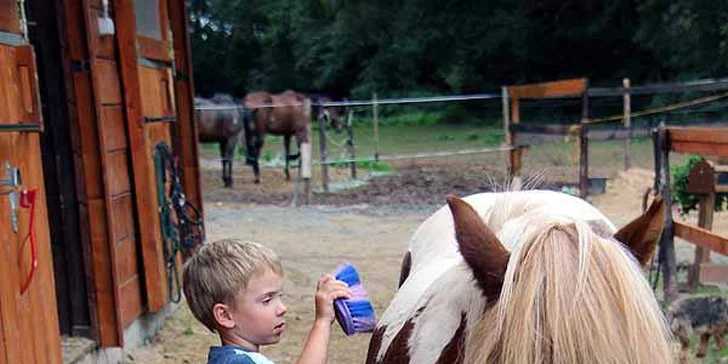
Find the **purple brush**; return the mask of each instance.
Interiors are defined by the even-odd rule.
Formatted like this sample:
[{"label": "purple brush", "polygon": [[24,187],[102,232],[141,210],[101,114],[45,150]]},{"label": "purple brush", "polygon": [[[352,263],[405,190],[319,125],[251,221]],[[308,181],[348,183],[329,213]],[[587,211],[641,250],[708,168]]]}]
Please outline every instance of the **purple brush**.
[{"label": "purple brush", "polygon": [[334,301],[335,316],[346,335],[352,335],[359,332],[370,332],[374,330],[376,323],[376,317],[374,309],[360,280],[359,274],[353,265],[349,263],[345,263],[337,268],[332,274],[336,279],[347,283],[352,294],[352,298],[348,299],[339,298]]}]

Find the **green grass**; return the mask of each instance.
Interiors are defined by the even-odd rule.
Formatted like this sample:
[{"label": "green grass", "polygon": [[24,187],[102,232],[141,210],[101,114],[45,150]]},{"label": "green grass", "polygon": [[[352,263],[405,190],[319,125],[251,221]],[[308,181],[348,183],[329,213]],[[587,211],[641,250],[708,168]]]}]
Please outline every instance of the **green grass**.
[{"label": "green grass", "polygon": [[[354,142],[357,159],[363,159],[372,158],[378,150],[378,155],[396,155],[414,153],[452,151],[473,148],[491,147],[500,145],[504,139],[503,127],[468,125],[432,125],[410,126],[404,125],[380,126],[378,142],[375,137],[372,125],[357,124],[354,129]],[[328,153],[330,161],[348,159],[349,155],[346,145],[347,136],[345,132],[338,134],[329,130],[327,137]],[[283,137],[267,135],[261,159],[265,161],[270,161],[277,155],[283,155]],[[209,158],[219,158],[219,149],[216,143],[201,143],[200,154]],[[319,132],[313,132],[313,156],[314,160],[319,160]],[[243,161],[243,156],[240,151],[236,155],[236,161]]]},{"label": "green grass", "polygon": [[[356,167],[359,169],[363,169],[378,172],[388,172],[392,170],[392,168],[387,162],[383,161],[371,161],[368,160],[356,162]],[[337,162],[339,163],[334,163],[330,165],[331,167],[344,169],[349,167],[350,164],[347,162]]]}]

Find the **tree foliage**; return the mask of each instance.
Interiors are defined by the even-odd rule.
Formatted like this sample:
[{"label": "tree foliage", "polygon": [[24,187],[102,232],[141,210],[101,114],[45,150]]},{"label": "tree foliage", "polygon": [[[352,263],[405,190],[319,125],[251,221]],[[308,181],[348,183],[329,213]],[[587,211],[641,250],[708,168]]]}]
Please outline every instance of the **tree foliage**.
[{"label": "tree foliage", "polygon": [[572,77],[588,77],[593,84],[617,85],[623,77],[631,77],[633,83],[724,76],[728,70],[728,2],[707,0],[386,0],[193,0],[189,4],[191,37],[196,89],[202,96],[224,91],[239,96],[254,90],[280,91],[288,88],[329,93],[336,97],[369,97],[373,91],[385,96],[437,93],[464,93],[490,91],[504,84],[541,81]]}]

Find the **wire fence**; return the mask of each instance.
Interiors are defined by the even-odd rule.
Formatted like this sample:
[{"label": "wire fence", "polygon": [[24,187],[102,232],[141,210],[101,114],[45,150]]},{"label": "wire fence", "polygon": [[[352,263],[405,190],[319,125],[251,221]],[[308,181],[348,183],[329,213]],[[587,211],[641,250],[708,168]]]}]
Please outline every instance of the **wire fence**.
[{"label": "wire fence", "polygon": [[[546,184],[577,185],[579,180],[579,153],[576,136],[578,130],[570,126],[588,126],[590,135],[597,136],[590,144],[588,154],[590,176],[611,178],[626,166],[625,155],[628,148],[631,167],[652,168],[653,159],[651,142],[647,136],[649,129],[661,122],[670,125],[687,125],[699,123],[717,123],[728,119],[728,78],[629,87],[593,87],[588,89],[590,118],[582,118],[582,99],[573,97],[554,97],[539,99],[526,99],[521,101],[521,125],[563,125],[564,129],[555,134],[546,132],[518,133],[529,146],[523,160],[522,173],[524,177],[541,179]],[[480,93],[478,94],[420,97],[384,98],[379,100],[375,94],[370,100],[339,101],[311,103],[315,106],[334,107],[349,111],[344,115],[350,115],[348,134],[336,134],[326,131],[317,138],[317,143],[327,143],[323,153],[314,147],[314,165],[323,168],[336,165],[376,162],[394,162],[412,159],[444,159],[479,156],[486,164],[499,163],[506,169],[505,156],[514,146],[505,145],[501,93]],[[430,123],[427,119],[434,115],[441,118],[450,110],[474,109],[482,114],[476,115],[477,123],[462,123],[468,125]],[[239,105],[196,106],[196,111],[240,109]],[[630,108],[625,112],[625,94],[630,96]],[[418,135],[418,129],[430,129],[429,134]],[[473,112],[464,112],[463,118],[472,118]],[[630,119],[629,127],[624,127],[625,119]],[[265,105],[265,107],[277,107],[285,105]],[[428,106],[437,103],[447,106]]]}]

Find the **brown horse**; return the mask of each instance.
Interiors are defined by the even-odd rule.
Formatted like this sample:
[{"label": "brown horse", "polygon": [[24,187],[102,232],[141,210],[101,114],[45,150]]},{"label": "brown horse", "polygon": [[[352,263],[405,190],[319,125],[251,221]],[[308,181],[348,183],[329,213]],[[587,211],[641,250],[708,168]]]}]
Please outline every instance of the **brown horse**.
[{"label": "brown horse", "polygon": [[445,363],[672,363],[671,335],[657,301],[641,270],[651,259],[662,230],[665,206],[659,198],[640,216],[619,230],[598,210],[587,202],[563,193],[547,191],[521,191],[501,193],[481,193],[464,198],[448,197],[448,204],[423,222],[411,238],[403,261],[399,288],[380,320],[372,337],[366,362],[370,364]]},{"label": "brown horse", "polygon": [[[301,144],[310,142],[311,122],[311,115],[306,108],[307,97],[300,93],[289,90],[279,94],[273,94],[265,92],[253,92],[246,95],[243,106],[251,112],[252,116],[245,124],[245,135],[247,155],[246,163],[252,166],[255,178],[255,183],[259,183],[260,177],[258,160],[264,143],[265,134],[280,135],[284,137],[285,159],[285,171],[286,179],[290,181],[289,162],[299,157]],[[321,107],[319,103],[326,100],[317,98],[318,103],[311,108],[316,117],[324,118],[336,131],[340,130],[338,109]],[[290,140],[295,135],[299,152],[294,155],[290,155]]]},{"label": "brown horse", "polygon": [[234,104],[232,96],[227,95],[217,94],[210,100],[199,98],[195,98],[196,118],[200,142],[218,142],[219,146],[222,163],[222,177],[225,187],[232,187],[232,165],[236,146],[242,134],[244,127],[244,120],[249,113],[240,106]]}]

